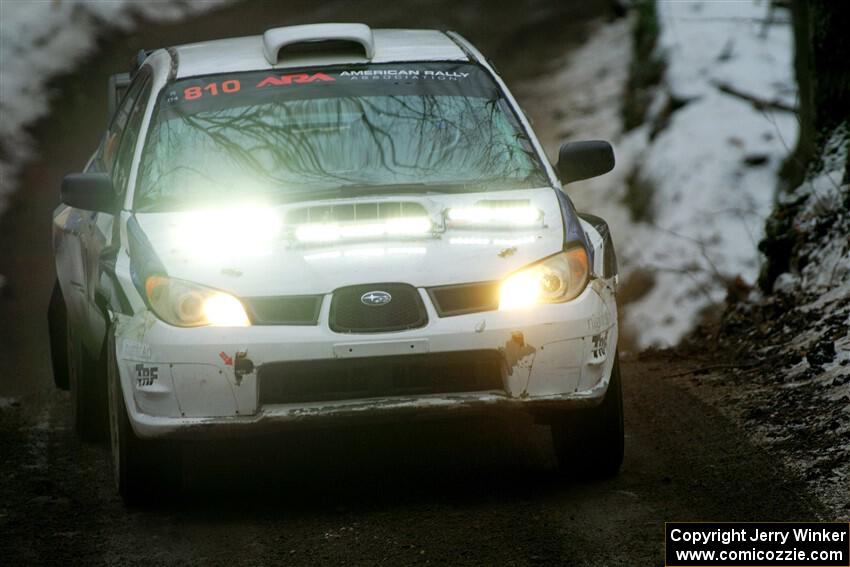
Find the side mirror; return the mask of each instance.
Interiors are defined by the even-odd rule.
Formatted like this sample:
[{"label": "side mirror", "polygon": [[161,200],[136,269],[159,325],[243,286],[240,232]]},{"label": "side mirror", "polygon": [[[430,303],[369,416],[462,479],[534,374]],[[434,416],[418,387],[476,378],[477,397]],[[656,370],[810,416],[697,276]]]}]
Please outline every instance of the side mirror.
[{"label": "side mirror", "polygon": [[605,141],[583,141],[563,144],[559,151],[559,158],[556,168],[563,184],[599,176],[612,170],[615,164],[614,152],[610,144]]},{"label": "side mirror", "polygon": [[113,213],[115,208],[116,198],[111,178],[107,173],[79,173],[66,175],[62,183],[60,198],[61,202],[71,207],[84,210]]}]

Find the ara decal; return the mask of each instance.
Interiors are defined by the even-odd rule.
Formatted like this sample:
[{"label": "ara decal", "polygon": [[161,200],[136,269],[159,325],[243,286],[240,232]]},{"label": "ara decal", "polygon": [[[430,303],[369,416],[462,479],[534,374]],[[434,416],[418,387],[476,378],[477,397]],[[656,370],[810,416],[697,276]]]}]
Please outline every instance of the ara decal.
[{"label": "ara decal", "polygon": [[[242,82],[236,78],[221,81],[208,83],[202,86],[198,85],[183,88],[183,99],[189,101],[222,95],[234,94],[242,91]],[[268,76],[255,85],[257,89],[269,86],[280,86],[296,84],[307,84],[317,82],[331,82],[337,80],[324,73],[296,73],[277,76]],[[169,101],[173,102],[170,94]]]},{"label": "ara decal", "polygon": [[219,357],[221,358],[225,365],[229,366],[233,366],[233,358],[229,356],[223,351],[219,353]]},{"label": "ara decal", "polygon": [[277,86],[296,84],[306,84],[318,81],[326,82],[336,80],[332,77],[323,73],[307,74],[303,72],[298,74],[282,75],[278,77],[272,76],[267,77],[257,84],[255,88],[260,88],[272,85]]}]

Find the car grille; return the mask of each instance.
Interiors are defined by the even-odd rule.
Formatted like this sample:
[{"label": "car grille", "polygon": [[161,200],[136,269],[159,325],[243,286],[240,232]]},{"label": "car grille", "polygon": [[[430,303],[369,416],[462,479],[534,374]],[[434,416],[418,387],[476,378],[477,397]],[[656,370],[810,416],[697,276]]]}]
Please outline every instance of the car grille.
[{"label": "car grille", "polygon": [[[330,309],[329,326],[334,331],[344,333],[368,333],[395,331],[423,327],[428,320],[424,305],[417,289],[407,284],[392,283],[351,286],[337,289],[333,295]],[[384,305],[365,305],[360,298],[372,291],[378,291],[390,294],[392,299]]]},{"label": "car grille", "polygon": [[503,390],[505,369],[503,358],[497,350],[454,352],[372,358],[270,363],[262,365],[258,372],[260,404],[299,403],[367,398]]},{"label": "car grille", "polygon": [[485,311],[498,310],[500,282],[483,282],[476,283],[434,287],[427,290],[438,313],[442,317]]},{"label": "car grille", "polygon": [[256,325],[317,325],[323,296],[319,295],[310,296],[288,296],[244,298],[243,302],[247,309],[252,323]]}]

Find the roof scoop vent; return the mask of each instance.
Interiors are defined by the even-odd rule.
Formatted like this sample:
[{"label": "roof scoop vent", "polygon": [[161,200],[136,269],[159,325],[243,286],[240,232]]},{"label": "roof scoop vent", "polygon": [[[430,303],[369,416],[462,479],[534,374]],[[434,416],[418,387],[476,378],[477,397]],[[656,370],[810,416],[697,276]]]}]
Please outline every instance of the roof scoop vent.
[{"label": "roof scoop vent", "polygon": [[263,35],[263,51],[266,59],[272,66],[279,62],[280,52],[286,48],[295,48],[299,51],[323,51],[327,49],[348,51],[356,49],[358,54],[364,53],[366,58],[370,60],[374,57],[374,41],[372,31],[366,24],[348,24],[331,23],[327,24],[312,24],[274,28],[266,31]]}]

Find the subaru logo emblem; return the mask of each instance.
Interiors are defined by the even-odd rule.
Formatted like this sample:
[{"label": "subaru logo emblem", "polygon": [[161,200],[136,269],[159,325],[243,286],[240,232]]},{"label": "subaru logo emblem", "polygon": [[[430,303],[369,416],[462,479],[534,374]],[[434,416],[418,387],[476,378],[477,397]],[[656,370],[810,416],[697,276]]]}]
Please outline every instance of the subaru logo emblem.
[{"label": "subaru logo emblem", "polygon": [[377,307],[385,305],[391,302],[392,297],[388,292],[382,291],[371,291],[362,295],[360,299],[361,303],[367,306],[373,307]]}]

